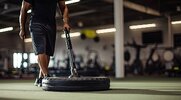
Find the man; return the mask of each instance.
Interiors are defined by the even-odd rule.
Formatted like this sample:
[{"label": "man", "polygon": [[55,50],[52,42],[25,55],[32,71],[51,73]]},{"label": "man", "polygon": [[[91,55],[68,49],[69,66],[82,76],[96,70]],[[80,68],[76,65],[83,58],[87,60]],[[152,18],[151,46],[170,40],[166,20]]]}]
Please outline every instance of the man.
[{"label": "man", "polygon": [[21,39],[24,39],[25,37],[25,25],[27,17],[27,11],[31,9],[32,13],[31,12],[30,25],[30,32],[32,39],[33,48],[35,52],[36,55],[38,55],[38,62],[40,69],[39,78],[36,79],[35,84],[37,86],[41,86],[42,84],[42,79],[49,76],[48,73],[48,68],[50,57],[51,56],[53,56],[54,52],[55,43],[56,35],[56,20],[55,18],[57,5],[57,3],[62,13],[64,23],[63,28],[69,30],[70,28],[69,24],[68,23],[68,9],[66,5],[65,4],[65,0],[23,0],[22,3],[19,20],[20,22],[20,31],[19,35]]}]

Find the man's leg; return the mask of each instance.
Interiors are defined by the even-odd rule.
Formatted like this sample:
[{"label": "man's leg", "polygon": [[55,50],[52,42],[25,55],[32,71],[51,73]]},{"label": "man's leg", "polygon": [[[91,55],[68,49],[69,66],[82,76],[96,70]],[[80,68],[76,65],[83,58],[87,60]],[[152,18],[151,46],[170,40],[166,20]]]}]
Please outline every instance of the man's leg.
[{"label": "man's leg", "polygon": [[[39,78],[43,78],[43,74],[41,69],[40,68],[39,74]],[[40,66],[40,65],[39,64],[39,66]]]},{"label": "man's leg", "polygon": [[42,73],[44,77],[48,75],[48,68],[49,60],[49,56],[45,54],[39,54],[38,57],[38,61],[40,69],[40,70]]},{"label": "man's leg", "polygon": [[40,69],[39,74],[39,76],[35,81],[34,85],[37,86],[41,87],[42,85],[42,80],[43,78],[48,76],[48,67],[50,58],[51,57],[45,54],[39,54],[38,57],[38,64]]}]

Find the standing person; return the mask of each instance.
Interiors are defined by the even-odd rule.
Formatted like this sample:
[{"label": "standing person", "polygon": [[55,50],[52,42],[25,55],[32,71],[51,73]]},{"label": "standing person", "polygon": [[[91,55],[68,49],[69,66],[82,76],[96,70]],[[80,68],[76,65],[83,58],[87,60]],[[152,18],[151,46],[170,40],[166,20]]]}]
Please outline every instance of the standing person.
[{"label": "standing person", "polygon": [[63,23],[63,28],[66,29],[70,30],[70,27],[68,21],[69,17],[68,16],[68,9],[65,3],[65,0],[23,0],[22,3],[19,20],[20,24],[20,31],[19,35],[21,39],[24,39],[25,37],[25,25],[27,17],[27,11],[31,9],[30,28],[30,32],[32,39],[32,44],[36,55],[38,55],[38,62],[40,70],[39,75],[40,76],[36,79],[35,84],[37,86],[41,86],[42,84],[42,79],[46,77],[49,77],[48,72],[48,68],[50,57],[51,56],[53,56],[54,52],[56,36],[56,20],[55,18],[57,5],[57,3],[62,13],[63,19],[64,25]]}]

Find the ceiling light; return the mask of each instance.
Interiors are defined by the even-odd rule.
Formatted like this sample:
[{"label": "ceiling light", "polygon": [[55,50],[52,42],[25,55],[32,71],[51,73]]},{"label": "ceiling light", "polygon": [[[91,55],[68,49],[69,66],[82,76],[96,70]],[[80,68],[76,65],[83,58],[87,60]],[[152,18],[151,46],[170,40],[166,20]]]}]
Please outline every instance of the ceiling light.
[{"label": "ceiling light", "polygon": [[179,6],[176,7],[176,8],[179,13],[181,11],[181,7]]},{"label": "ceiling light", "polygon": [[0,29],[0,32],[5,32],[14,30],[13,29],[13,27],[6,27],[8,28],[4,28]]},{"label": "ceiling light", "polygon": [[[80,2],[80,0],[68,0],[70,1],[65,1],[65,4],[70,4]],[[31,13],[33,11],[31,9],[27,11],[27,13]]]},{"label": "ceiling light", "polygon": [[156,27],[156,24],[154,23],[150,24],[135,25],[129,26],[130,29],[138,29],[147,28]]},{"label": "ceiling light", "polygon": [[32,38],[27,38],[23,41],[26,43],[32,42]]},{"label": "ceiling light", "polygon": [[8,8],[8,4],[4,4],[4,9],[7,10]]},{"label": "ceiling light", "polygon": [[80,2],[80,0],[68,0],[70,1],[65,1],[65,4],[70,4]]},{"label": "ceiling light", "polygon": [[114,28],[108,28],[106,29],[102,29],[96,30],[96,33],[99,34],[104,33],[108,33],[115,32],[117,30]]},{"label": "ceiling light", "polygon": [[[97,35],[98,34],[107,33],[115,32],[117,30],[114,28],[108,28],[106,29],[102,29],[96,30]],[[70,37],[76,37],[80,36],[81,33],[79,32],[73,32],[75,33],[70,33]],[[62,34],[61,37],[64,38],[65,38],[65,34]]]},{"label": "ceiling light", "polygon": [[173,21],[170,23],[174,25],[175,24],[181,24],[181,21]]},{"label": "ceiling light", "polygon": [[[69,37],[76,37],[80,36],[81,33],[79,32],[76,32],[68,34],[71,36]],[[66,38],[65,34],[62,34],[61,36],[62,38]]]}]

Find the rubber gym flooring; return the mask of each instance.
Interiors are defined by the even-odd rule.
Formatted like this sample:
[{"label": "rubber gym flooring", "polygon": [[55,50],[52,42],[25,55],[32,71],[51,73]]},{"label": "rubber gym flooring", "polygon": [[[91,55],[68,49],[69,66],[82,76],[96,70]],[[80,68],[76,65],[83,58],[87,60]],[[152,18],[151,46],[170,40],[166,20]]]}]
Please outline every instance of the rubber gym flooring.
[{"label": "rubber gym flooring", "polygon": [[33,85],[34,80],[0,80],[0,100],[181,100],[181,78],[144,78],[140,77],[142,78],[128,78],[116,80],[117,79],[112,79],[111,82],[111,89],[106,91],[95,91],[69,92],[52,92],[44,91],[40,88]]}]

